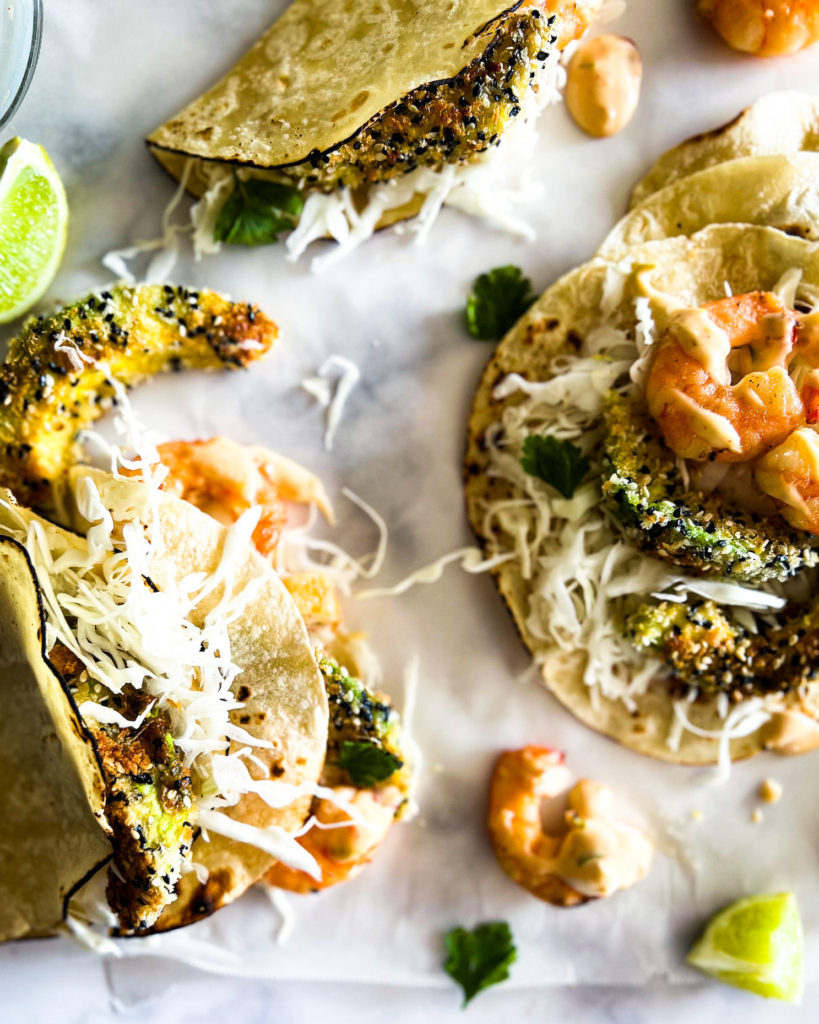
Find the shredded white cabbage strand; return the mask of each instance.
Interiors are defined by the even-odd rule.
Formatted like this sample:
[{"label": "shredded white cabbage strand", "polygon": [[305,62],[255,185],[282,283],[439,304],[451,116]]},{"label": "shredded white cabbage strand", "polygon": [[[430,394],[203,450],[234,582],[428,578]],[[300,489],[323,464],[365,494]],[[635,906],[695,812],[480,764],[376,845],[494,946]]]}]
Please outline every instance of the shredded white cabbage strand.
[{"label": "shredded white cabbage strand", "polygon": [[335,436],[341,422],[345,405],[350,394],[360,379],[361,373],[359,368],[351,359],[334,353],[327,357],[319,369],[316,377],[308,378],[302,382],[302,388],[318,401],[326,410],[326,421],[324,439],[325,451],[332,451]]}]

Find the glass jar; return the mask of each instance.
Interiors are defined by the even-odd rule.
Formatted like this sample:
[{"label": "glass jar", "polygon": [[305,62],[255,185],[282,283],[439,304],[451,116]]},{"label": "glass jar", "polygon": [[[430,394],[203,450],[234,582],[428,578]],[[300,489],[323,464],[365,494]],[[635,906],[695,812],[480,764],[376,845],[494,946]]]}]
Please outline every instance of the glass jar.
[{"label": "glass jar", "polygon": [[7,123],[19,107],[28,90],[39,57],[43,19],[42,0],[1,0],[0,5],[0,128]]}]

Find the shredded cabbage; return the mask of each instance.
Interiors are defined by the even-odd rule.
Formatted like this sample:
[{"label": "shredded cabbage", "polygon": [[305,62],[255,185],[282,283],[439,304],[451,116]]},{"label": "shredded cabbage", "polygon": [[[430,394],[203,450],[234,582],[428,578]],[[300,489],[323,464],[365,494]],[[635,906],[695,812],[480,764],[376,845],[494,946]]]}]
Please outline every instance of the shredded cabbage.
[{"label": "shredded cabbage", "polygon": [[684,730],[701,737],[718,740],[718,758],[715,768],[702,774],[701,780],[704,785],[720,785],[729,778],[731,769],[730,746],[731,740],[741,738],[752,734],[759,730],[771,717],[770,711],[766,709],[764,699],[757,697],[747,698],[738,704],[725,715],[723,726],[716,730],[707,730],[697,726],[688,719],[685,708],[692,701],[691,697],[673,701],[673,709],[676,718]]},{"label": "shredded cabbage", "polygon": [[357,594],[358,599],[368,599],[389,596],[398,596],[405,593],[418,583],[428,584],[437,582],[442,578],[444,570],[448,565],[458,562],[463,570],[472,574],[485,572],[509,560],[514,556],[510,553],[486,560],[480,549],[473,547],[466,547],[446,554],[428,565],[414,572],[399,582],[389,587],[368,589]]},{"label": "shredded cabbage", "polygon": [[[310,394],[327,410],[324,445],[326,451],[332,451],[335,435],[341,421],[345,404],[350,394],[360,379],[360,371],[357,365],[348,358],[334,353],[326,359],[319,369],[317,377],[304,379],[301,386]],[[340,371],[333,384],[329,376],[334,369]]]}]

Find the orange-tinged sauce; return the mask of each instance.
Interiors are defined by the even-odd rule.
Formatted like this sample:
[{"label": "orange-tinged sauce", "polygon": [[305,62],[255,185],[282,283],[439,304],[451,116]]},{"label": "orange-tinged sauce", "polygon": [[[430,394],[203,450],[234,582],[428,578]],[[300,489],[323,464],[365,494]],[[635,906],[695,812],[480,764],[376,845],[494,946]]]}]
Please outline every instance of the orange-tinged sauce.
[{"label": "orange-tinged sauce", "polygon": [[788,755],[798,755],[819,747],[819,722],[811,716],[796,709],[790,709],[775,713],[764,727],[761,735],[765,748],[779,754]]},{"label": "orange-tinged sauce", "polygon": [[592,38],[580,44],[569,64],[566,97],[567,107],[575,122],[588,134],[594,137],[607,137],[615,134],[624,128],[634,115],[638,104],[642,79],[642,59],[638,48],[630,39],[608,34]]}]

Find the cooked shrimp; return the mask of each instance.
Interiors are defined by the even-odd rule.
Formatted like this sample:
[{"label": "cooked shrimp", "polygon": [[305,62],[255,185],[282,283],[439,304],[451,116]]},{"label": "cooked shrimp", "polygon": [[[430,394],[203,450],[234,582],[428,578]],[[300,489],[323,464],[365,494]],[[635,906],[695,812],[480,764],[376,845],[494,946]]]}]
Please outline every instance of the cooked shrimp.
[{"label": "cooked shrimp", "polygon": [[552,27],[556,35],[553,41],[557,48],[561,50],[574,40],[580,38],[589,27],[592,19],[597,14],[596,5],[576,0],[525,0],[521,8],[538,8],[546,18],[556,17]]},{"label": "cooked shrimp", "polygon": [[246,447],[221,438],[206,441],[174,441],[158,445],[159,456],[168,473],[161,485],[162,489],[190,502],[223,524],[230,525],[252,506],[260,505],[263,512],[251,538],[260,553],[268,558],[275,551],[286,516],[278,489],[264,472],[258,461]]},{"label": "cooked shrimp", "polygon": [[[277,862],[265,877],[269,884],[301,892],[323,889],[354,877],[372,860],[394,821],[402,816],[408,805],[411,768],[403,746],[400,717],[385,696],[370,690],[344,667],[326,655],[319,655],[318,663],[325,680],[330,711],[326,757],[320,783],[333,790],[334,798],[315,798],[311,814],[316,823],[297,841],[316,858],[322,871],[320,882],[302,872],[292,870]],[[356,745],[369,744],[390,756],[389,774],[379,780],[358,778],[350,765],[343,765],[345,747],[350,743]],[[356,818],[351,817],[340,803],[352,806]]]},{"label": "cooked shrimp", "polygon": [[219,437],[206,441],[175,441],[158,445],[161,463],[170,471],[162,484],[162,488],[190,502],[226,525],[233,523],[251,506],[262,505],[263,514],[253,538],[259,551],[267,557],[274,552],[285,518],[282,501],[316,505],[330,522],[334,521],[333,511],[323,487],[318,478],[293,462],[260,446],[246,446]]},{"label": "cooked shrimp", "polygon": [[759,56],[777,56],[795,53],[819,40],[819,0],[699,0],[699,10],[714,26],[726,43],[736,50]]},{"label": "cooked shrimp", "polygon": [[819,434],[809,427],[801,427],[793,432],[784,442],[761,458],[755,468],[755,479],[761,490],[776,501],[784,518],[794,527],[819,535]]},{"label": "cooked shrimp", "polygon": [[[748,461],[779,445],[806,417],[799,390],[787,371],[796,338],[797,315],[771,293],[756,292],[717,300],[697,309],[681,310],[671,315],[669,327],[657,346],[646,383],[646,397],[650,414],[657,422],[669,447],[679,456],[697,461],[711,460],[735,462]],[[732,373],[740,377],[732,384]]]},{"label": "cooked shrimp", "polygon": [[[273,559],[287,517],[283,502],[316,505],[330,523],[334,522],[333,510],[323,486],[317,477],[296,463],[260,446],[245,446],[223,438],[216,438],[206,441],[175,441],[158,445],[159,459],[169,472],[160,485],[163,489],[193,504],[223,524],[230,525],[251,507],[261,505],[262,512],[252,537],[257,550],[265,557]],[[329,577],[319,572],[298,572],[281,577],[308,626],[339,626],[341,619],[341,608],[338,594]]]},{"label": "cooked shrimp", "polygon": [[558,906],[574,906],[595,898],[603,898],[632,885],[647,873],[652,858],[652,844],[636,828],[616,820],[613,791],[598,783],[583,779],[569,790],[564,823],[557,835],[544,831],[541,816],[542,802],[566,793],[571,778],[562,753],[543,747],[529,746],[518,750],[504,752],[497,761],[490,784],[488,826],[493,849],[502,868],[511,879],[539,898]]},{"label": "cooked shrimp", "polygon": [[805,420],[807,424],[819,424],[819,314],[813,313],[798,315],[797,336],[792,359],[789,365],[789,374],[797,387],[805,408]]},{"label": "cooked shrimp", "polygon": [[269,885],[297,892],[318,891],[355,877],[372,860],[387,834],[405,797],[398,787],[389,785],[370,789],[356,789],[352,787],[335,787],[335,794],[354,808],[360,820],[356,820],[330,799],[317,799],[312,807],[313,826],[299,839],[299,843],[315,858],[321,870],[320,880],[278,862],[268,871],[265,879]]}]

